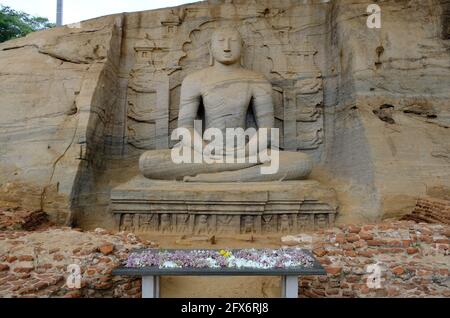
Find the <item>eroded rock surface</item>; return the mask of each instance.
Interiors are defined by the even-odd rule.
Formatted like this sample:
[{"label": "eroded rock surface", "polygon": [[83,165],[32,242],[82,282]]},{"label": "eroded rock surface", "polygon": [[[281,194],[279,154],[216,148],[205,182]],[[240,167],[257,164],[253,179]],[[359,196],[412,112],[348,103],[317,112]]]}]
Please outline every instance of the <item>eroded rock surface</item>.
[{"label": "eroded rock surface", "polygon": [[411,212],[418,198],[438,187],[450,192],[450,131],[449,97],[450,68],[448,26],[449,4],[445,1],[382,1],[382,29],[368,29],[366,8],[372,1],[341,1],[320,2],[235,0],[231,1],[207,1],[166,9],[109,16],[82,22],[79,28],[62,27],[32,34],[25,38],[0,44],[0,92],[1,98],[0,139],[0,204],[47,211],[53,222],[72,223],[91,228],[113,225],[109,204],[110,189],[139,175],[137,164],[139,156],[147,150],[166,149],[170,146],[169,137],[177,122],[181,83],[186,76],[208,65],[208,40],[215,29],[232,25],[238,28],[245,42],[242,62],[245,67],[264,75],[272,85],[276,124],[281,129],[282,143],[285,150],[306,152],[315,160],[316,168],[311,177],[333,185],[340,201],[340,220],[374,220]]}]

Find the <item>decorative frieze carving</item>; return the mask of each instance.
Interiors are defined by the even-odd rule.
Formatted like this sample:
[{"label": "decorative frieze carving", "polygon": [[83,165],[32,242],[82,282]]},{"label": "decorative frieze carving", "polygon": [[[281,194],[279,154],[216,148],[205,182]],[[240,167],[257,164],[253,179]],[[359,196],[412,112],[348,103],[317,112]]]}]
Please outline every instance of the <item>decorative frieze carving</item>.
[{"label": "decorative frieze carving", "polygon": [[[305,213],[244,215],[210,214],[168,213],[150,213],[124,213],[118,213],[118,229],[121,231],[127,231],[145,233],[155,232],[179,234],[188,234],[203,235],[215,233],[232,234],[264,234],[287,233],[309,230],[327,228],[334,224],[334,217],[331,216],[332,212],[328,213]],[[190,220],[196,220],[191,223]]]},{"label": "decorative frieze carving", "polygon": [[337,209],[337,203],[335,191],[331,189],[322,187],[317,181],[295,181],[254,183],[250,185],[241,183],[233,184],[191,184],[187,187],[184,182],[168,182],[149,180],[140,176],[114,189],[111,194],[112,212],[115,217],[117,228],[123,231],[152,232],[182,234],[206,234],[217,233],[240,234],[265,234],[290,233],[333,225]]}]

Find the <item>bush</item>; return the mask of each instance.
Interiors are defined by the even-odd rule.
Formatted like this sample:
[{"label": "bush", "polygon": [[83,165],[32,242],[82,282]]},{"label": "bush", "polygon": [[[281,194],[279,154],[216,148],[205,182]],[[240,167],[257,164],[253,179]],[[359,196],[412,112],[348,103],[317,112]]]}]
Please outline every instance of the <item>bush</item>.
[{"label": "bush", "polygon": [[54,27],[55,25],[49,22],[47,18],[32,16],[24,12],[17,11],[6,6],[0,6],[0,43],[12,39],[22,37],[30,33],[35,31]]}]

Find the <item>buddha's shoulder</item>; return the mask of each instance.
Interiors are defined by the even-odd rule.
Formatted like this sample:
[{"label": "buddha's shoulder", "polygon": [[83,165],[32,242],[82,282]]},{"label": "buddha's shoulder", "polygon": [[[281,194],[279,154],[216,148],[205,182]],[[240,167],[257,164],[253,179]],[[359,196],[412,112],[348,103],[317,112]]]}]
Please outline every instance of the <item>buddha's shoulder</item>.
[{"label": "buddha's shoulder", "polygon": [[[183,83],[187,85],[191,85],[197,83],[205,83],[214,80],[214,71],[212,67],[202,69],[198,70],[191,73],[184,78]],[[268,83],[268,81],[264,74],[247,69],[243,68],[239,68],[241,69],[236,70],[234,77],[238,77],[244,80],[252,82],[261,83]]]},{"label": "buddha's shoulder", "polygon": [[188,83],[203,82],[207,76],[209,72],[208,73],[209,68],[205,68],[205,69],[198,70],[191,73],[186,76],[183,81],[184,83]]},{"label": "buddha's shoulder", "polygon": [[253,82],[259,84],[265,84],[269,83],[269,82],[265,76],[264,74],[252,70],[241,68],[242,76],[248,80],[248,81]]}]

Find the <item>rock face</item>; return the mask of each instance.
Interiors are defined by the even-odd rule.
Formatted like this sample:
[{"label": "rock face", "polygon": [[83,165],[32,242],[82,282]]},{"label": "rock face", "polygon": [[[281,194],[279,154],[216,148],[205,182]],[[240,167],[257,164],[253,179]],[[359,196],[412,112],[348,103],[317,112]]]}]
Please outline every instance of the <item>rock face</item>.
[{"label": "rock face", "polygon": [[176,127],[180,96],[180,84],[187,75],[207,66],[209,58],[207,43],[214,29],[232,25],[238,28],[245,42],[243,65],[264,75],[272,83],[276,122],[282,133],[282,145],[286,150],[307,152],[318,165],[312,177],[336,189],[341,206],[341,219],[377,220],[383,217],[411,211],[418,197],[440,189],[447,193],[450,188],[450,132],[449,94],[450,70],[448,20],[449,4],[445,1],[384,1],[381,5],[382,29],[370,29],[366,27],[368,1],[357,2],[338,0],[325,3],[319,2],[234,0],[201,2],[174,8],[109,16],[83,22],[77,27],[63,27],[32,34],[25,38],[0,44],[0,89],[2,113],[0,120],[0,204],[45,210],[56,223],[74,223],[88,227],[96,225],[114,226],[109,204],[109,189],[138,175],[137,160],[145,150],[169,148],[170,133]]},{"label": "rock face", "polygon": [[[117,77],[114,71],[118,66],[120,22],[113,17],[110,17],[85,23],[82,29],[59,28],[46,32],[40,32],[32,34],[26,38],[3,43],[0,48],[2,115],[0,120],[1,134],[0,141],[1,175],[0,200],[2,204],[49,211],[52,221],[60,223],[70,223],[73,208],[72,199],[79,188],[88,186],[90,173],[103,161],[106,138],[110,140],[112,125],[111,115],[115,98]],[[96,148],[95,153],[87,154],[91,147]]]}]

